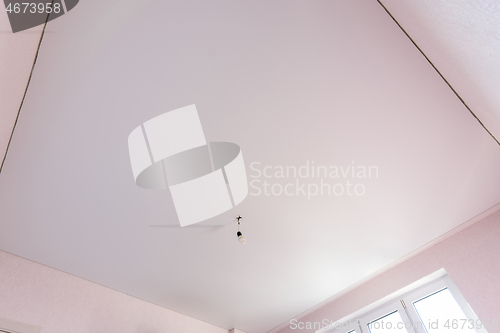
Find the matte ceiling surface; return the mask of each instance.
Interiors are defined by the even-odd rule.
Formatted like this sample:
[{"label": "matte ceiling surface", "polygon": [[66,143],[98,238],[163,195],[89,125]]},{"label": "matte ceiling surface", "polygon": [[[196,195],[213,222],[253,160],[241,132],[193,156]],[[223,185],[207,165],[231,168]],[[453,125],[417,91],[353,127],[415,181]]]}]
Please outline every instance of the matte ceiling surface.
[{"label": "matte ceiling surface", "polygon": [[[86,0],[69,13],[48,24],[34,73],[0,180],[1,249],[227,329],[234,327],[250,333],[266,332],[400,258],[500,202],[500,147],[475,119],[375,0],[327,1],[178,1]],[[195,103],[207,141],[233,142],[240,145],[250,183],[250,194],[238,207],[202,223],[226,226],[217,228],[180,228],[169,191],[145,190],[135,185],[128,154],[127,137],[134,128],[157,115]],[[345,188],[344,194],[307,196],[307,191],[326,184]],[[309,164],[309,177],[278,178],[280,167],[302,167],[303,177]],[[312,176],[312,165],[340,170],[337,178]],[[243,246],[236,241],[236,215],[243,215],[242,230],[248,242]],[[372,177],[362,178],[362,168],[372,167]],[[352,184],[348,195],[346,183],[359,184],[357,195]],[[290,195],[277,193],[287,185]]]},{"label": "matte ceiling surface", "polygon": [[0,10],[0,164],[4,157],[12,132],[33,64],[38,46],[41,36],[42,26],[35,27],[17,34],[12,33],[9,20],[6,11]]},{"label": "matte ceiling surface", "polygon": [[498,139],[500,135],[500,95],[497,90],[500,85],[500,2],[496,0],[457,0],[437,1],[429,0],[413,1],[383,0],[384,4],[412,38],[432,61],[488,129]]}]

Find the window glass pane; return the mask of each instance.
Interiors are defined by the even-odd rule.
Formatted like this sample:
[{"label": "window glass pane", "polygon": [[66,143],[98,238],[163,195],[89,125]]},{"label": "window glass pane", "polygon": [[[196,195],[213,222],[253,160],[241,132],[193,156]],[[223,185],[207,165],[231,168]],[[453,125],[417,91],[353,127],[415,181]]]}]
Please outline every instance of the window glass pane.
[{"label": "window glass pane", "polygon": [[386,332],[397,333],[407,333],[407,330],[405,328],[405,324],[402,319],[398,311],[394,312],[368,324],[369,329],[371,333],[382,333]]},{"label": "window glass pane", "polygon": [[472,333],[476,331],[472,328],[476,325],[474,321],[469,321],[448,289],[444,289],[414,303],[414,306],[423,324],[429,333],[448,333],[452,332],[457,333]]}]

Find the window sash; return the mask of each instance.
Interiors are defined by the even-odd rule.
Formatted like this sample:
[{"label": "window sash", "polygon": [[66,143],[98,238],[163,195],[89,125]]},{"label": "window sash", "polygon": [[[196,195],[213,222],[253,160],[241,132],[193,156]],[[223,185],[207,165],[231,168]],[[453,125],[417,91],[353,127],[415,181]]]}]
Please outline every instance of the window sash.
[{"label": "window sash", "polygon": [[[467,318],[475,322],[479,319],[458,289],[453,283],[447,274],[437,279],[421,286],[385,303],[380,306],[361,315],[356,318],[353,317],[349,326],[342,327],[337,329],[333,328],[329,329],[321,329],[315,333],[348,333],[353,330],[357,333],[370,333],[368,325],[373,322],[397,310],[403,320],[403,324],[412,323],[412,325],[408,324],[405,328],[408,333],[427,333],[425,327],[420,318],[413,304],[415,302],[444,289],[448,289]],[[477,333],[488,333],[484,327],[474,328]]]},{"label": "window sash", "polygon": [[[423,325],[413,303],[444,289],[448,289],[467,318],[475,321],[479,319],[461,293],[448,276],[447,275],[443,277],[411,292],[407,294],[402,298],[405,303],[410,316]],[[484,326],[479,328],[473,328],[478,333],[488,333]],[[420,326],[421,328],[415,333],[427,333],[424,327]]]},{"label": "window sash", "polygon": [[[402,303],[398,300],[394,300],[386,304],[361,316],[359,320],[363,331],[363,333],[369,333],[370,331],[368,325],[389,314],[397,311],[401,317],[403,324],[412,322],[411,321],[402,305]],[[409,326],[405,328],[408,333],[416,333],[413,328]]]}]

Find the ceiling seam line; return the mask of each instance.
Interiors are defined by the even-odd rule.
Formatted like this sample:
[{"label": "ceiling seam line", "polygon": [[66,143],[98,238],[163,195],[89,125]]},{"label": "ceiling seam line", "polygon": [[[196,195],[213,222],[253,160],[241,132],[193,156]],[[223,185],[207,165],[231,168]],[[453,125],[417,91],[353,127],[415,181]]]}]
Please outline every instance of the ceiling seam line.
[{"label": "ceiling seam line", "polygon": [[[32,77],[33,73],[37,60],[41,45],[44,35],[47,24],[50,14],[48,14],[45,21],[40,38],[35,55],[33,63],[28,79],[22,99],[16,116],[15,120],[4,155],[2,162],[0,166],[0,173],[2,172],[5,161],[12,141],[13,135],[17,125],[22,107],[23,107],[24,103],[27,93]],[[51,0],[52,4],[53,4],[55,0]]]},{"label": "ceiling seam line", "polygon": [[462,103],[470,113],[479,123],[488,134],[495,140],[498,145],[500,145],[499,141],[488,129],[478,117],[471,109],[444,76],[432,62],[417,44],[411,37],[380,0],[376,0],[402,31],[424,57],[448,86]]}]

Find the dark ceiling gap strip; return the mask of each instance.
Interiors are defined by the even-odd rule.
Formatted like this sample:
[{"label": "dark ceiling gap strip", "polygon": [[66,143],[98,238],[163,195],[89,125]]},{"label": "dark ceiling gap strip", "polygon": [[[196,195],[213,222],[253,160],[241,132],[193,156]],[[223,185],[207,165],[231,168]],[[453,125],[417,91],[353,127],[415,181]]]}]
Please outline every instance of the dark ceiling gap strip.
[{"label": "dark ceiling gap strip", "polygon": [[[39,41],[33,63],[28,80],[26,86],[21,102],[12,130],[5,152],[2,162],[0,166],[0,173],[2,172],[5,161],[12,141],[13,135],[17,125],[21,110],[23,106],[27,93],[32,77],[34,69],[38,56],[41,45],[49,17],[50,13],[46,18]],[[53,4],[55,0],[51,0],[52,4]]]},{"label": "dark ceiling gap strip", "polygon": [[487,128],[471,109],[448,81],[422,50],[410,36],[406,31],[390,12],[384,5],[380,0],[376,0],[402,31],[429,63],[444,81],[466,108],[472,115],[495,141],[500,145],[500,143],[497,139]]}]

